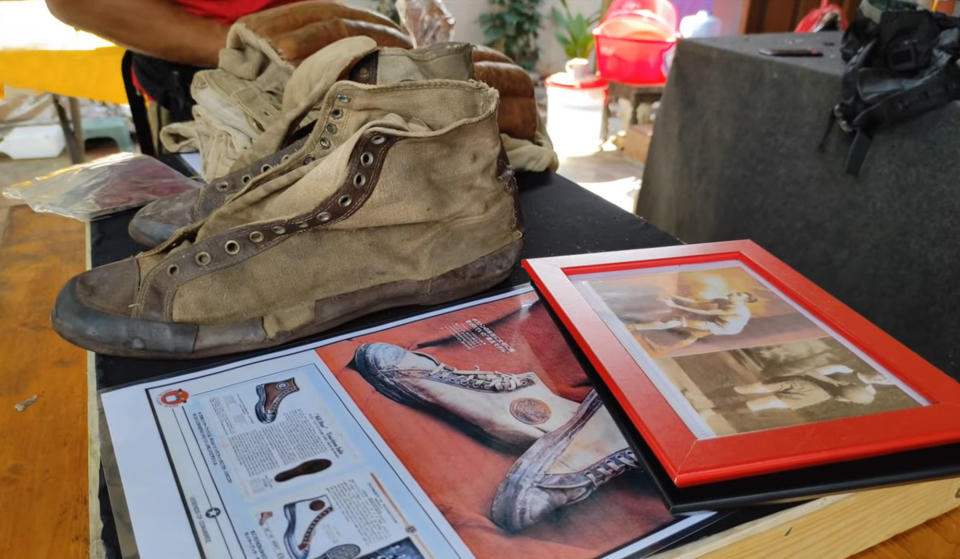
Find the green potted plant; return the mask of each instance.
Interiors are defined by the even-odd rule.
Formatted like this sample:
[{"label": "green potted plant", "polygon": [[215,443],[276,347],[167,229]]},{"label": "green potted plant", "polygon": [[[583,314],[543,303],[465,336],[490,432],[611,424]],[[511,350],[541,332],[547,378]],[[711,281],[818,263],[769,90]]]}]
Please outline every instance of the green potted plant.
[{"label": "green potted plant", "polygon": [[589,58],[591,52],[594,47],[595,39],[591,32],[592,27],[601,20],[601,15],[599,11],[587,16],[580,14],[572,14],[566,0],[561,0],[563,11],[554,6],[551,13],[553,22],[559,30],[554,35],[563,48],[568,60],[579,58]]},{"label": "green potted plant", "polygon": [[479,15],[478,21],[483,27],[487,45],[499,50],[511,58],[528,71],[533,70],[539,56],[537,41],[541,24],[541,16],[538,8],[542,0],[487,0],[493,11]]}]

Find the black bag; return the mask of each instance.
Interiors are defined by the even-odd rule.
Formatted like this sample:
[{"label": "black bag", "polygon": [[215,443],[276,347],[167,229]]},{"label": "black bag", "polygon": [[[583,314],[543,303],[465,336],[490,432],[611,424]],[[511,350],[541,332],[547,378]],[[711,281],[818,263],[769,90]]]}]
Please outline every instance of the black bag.
[{"label": "black bag", "polygon": [[191,109],[195,103],[190,94],[190,86],[195,73],[203,68],[171,62],[138,53],[133,53],[132,62],[132,70],[142,90],[146,93],[161,106],[168,110],[170,114],[170,122],[180,122],[193,120]]},{"label": "black bag", "polygon": [[860,14],[844,34],[841,51],[846,67],[842,80],[842,100],[834,107],[827,133],[835,120],[844,131],[855,135],[846,160],[846,171],[854,176],[859,174],[876,130],[916,116],[960,98],[960,67],[956,64],[960,53],[960,19],[920,9],[908,4],[901,4],[894,10],[882,12],[879,23]]}]

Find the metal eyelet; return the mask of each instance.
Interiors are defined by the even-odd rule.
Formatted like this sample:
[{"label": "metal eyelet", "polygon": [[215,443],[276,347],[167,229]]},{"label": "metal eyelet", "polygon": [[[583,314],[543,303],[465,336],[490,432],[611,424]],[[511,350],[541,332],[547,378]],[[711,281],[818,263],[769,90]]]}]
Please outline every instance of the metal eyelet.
[{"label": "metal eyelet", "polygon": [[350,99],[349,97],[343,94],[338,94],[336,97],[336,101],[340,103],[347,103],[351,100]]},{"label": "metal eyelet", "polygon": [[347,195],[343,195],[338,199],[338,203],[340,206],[345,208],[351,205],[353,200],[351,196]]},{"label": "metal eyelet", "polygon": [[323,149],[328,149],[331,147],[331,143],[328,139],[324,138],[321,138],[319,142],[320,147]]},{"label": "metal eyelet", "polygon": [[171,264],[167,269],[167,273],[171,276],[175,276],[179,271],[179,266],[176,264]]},{"label": "metal eyelet", "polygon": [[317,214],[316,218],[320,223],[324,223],[330,221],[331,217],[332,217],[330,213],[325,211],[318,214]]},{"label": "metal eyelet", "polygon": [[258,231],[252,231],[248,236],[249,240],[254,243],[259,243],[264,240],[264,236],[262,232]]},{"label": "metal eyelet", "polygon": [[386,140],[385,136],[380,135],[376,135],[371,139],[371,143],[375,145],[379,145],[383,144]]},{"label": "metal eyelet", "polygon": [[247,174],[242,176],[241,179],[242,184],[246,185],[250,183],[252,179],[252,175]]},{"label": "metal eyelet", "polygon": [[337,126],[331,123],[330,123],[326,125],[325,130],[330,134],[336,134],[338,130]]},{"label": "metal eyelet", "polygon": [[286,163],[290,158],[290,154],[285,154],[281,157],[280,162],[282,163]]},{"label": "metal eyelet", "polygon": [[366,177],[359,173],[355,175],[353,182],[355,187],[359,188],[364,186],[366,183]]},{"label": "metal eyelet", "polygon": [[260,169],[261,173],[265,173],[269,171],[272,167],[271,165],[267,164],[263,164]]},{"label": "metal eyelet", "polygon": [[197,265],[202,266],[206,266],[211,262],[212,258],[208,252],[203,251],[195,254],[195,261]]},{"label": "metal eyelet", "polygon": [[229,240],[224,243],[224,251],[229,255],[236,255],[240,250],[241,246],[237,241],[233,240]]},{"label": "metal eyelet", "polygon": [[313,162],[315,160],[314,156],[308,155],[303,158],[302,163],[303,165],[307,165]]},{"label": "metal eyelet", "polygon": [[285,227],[279,226],[274,226],[271,229],[275,234],[279,235],[283,235],[286,231]]},{"label": "metal eyelet", "polygon": [[360,163],[364,166],[370,166],[374,161],[374,157],[372,153],[368,152],[363,152],[360,158]]},{"label": "metal eyelet", "polygon": [[302,222],[298,224],[297,225],[298,229],[305,229],[307,228],[309,224],[306,222]]},{"label": "metal eyelet", "polygon": [[339,119],[343,117],[344,111],[340,108],[334,108],[331,112],[331,118],[335,119]]},{"label": "metal eyelet", "polygon": [[215,185],[216,190],[220,192],[224,192],[228,190],[229,186],[230,186],[228,182],[224,181],[219,183]]}]

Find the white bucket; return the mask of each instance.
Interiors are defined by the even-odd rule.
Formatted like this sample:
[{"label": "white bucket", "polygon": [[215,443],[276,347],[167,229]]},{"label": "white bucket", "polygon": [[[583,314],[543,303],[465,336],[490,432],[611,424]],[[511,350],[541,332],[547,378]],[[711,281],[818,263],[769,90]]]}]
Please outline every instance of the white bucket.
[{"label": "white bucket", "polygon": [[547,99],[547,130],[555,150],[560,157],[583,156],[597,153],[603,141],[602,137],[604,108],[607,101],[607,81],[600,77],[589,75],[585,72],[587,61],[582,59],[575,59],[567,62],[567,71],[551,75],[545,80]]}]

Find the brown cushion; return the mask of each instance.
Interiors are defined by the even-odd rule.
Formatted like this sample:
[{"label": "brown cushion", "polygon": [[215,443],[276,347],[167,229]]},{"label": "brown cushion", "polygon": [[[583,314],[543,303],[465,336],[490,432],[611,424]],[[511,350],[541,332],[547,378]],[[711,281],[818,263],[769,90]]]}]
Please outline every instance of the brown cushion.
[{"label": "brown cushion", "polygon": [[538,110],[535,97],[533,81],[525,70],[512,63],[488,61],[477,61],[475,56],[474,70],[477,79],[497,89],[501,97],[498,118],[498,122],[501,132],[518,139],[533,140],[537,130],[538,120]]}]

